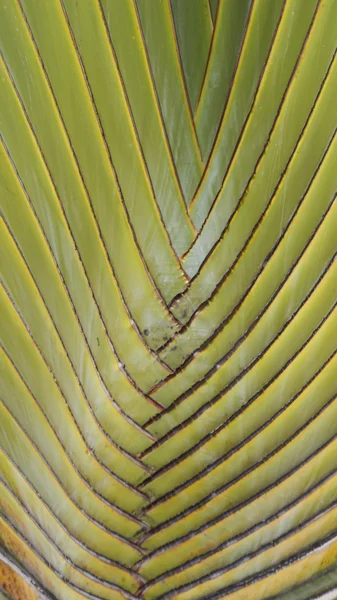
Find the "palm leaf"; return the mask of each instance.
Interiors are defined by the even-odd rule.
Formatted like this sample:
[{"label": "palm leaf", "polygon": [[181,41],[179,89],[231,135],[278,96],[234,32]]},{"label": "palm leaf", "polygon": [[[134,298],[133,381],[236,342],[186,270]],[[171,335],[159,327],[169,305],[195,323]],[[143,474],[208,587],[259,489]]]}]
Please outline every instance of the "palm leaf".
[{"label": "palm leaf", "polygon": [[0,0],[1,77],[0,235],[0,600],[203,599],[333,600],[337,593],[337,313],[336,309],[337,137],[337,1],[327,0]]}]

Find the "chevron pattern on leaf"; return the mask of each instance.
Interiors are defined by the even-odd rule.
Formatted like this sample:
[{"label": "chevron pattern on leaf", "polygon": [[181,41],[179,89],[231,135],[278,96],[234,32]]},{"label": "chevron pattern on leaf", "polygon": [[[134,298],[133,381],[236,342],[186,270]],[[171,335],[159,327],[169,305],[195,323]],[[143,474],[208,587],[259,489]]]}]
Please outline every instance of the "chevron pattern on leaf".
[{"label": "chevron pattern on leaf", "polygon": [[0,145],[0,600],[217,600],[334,600],[337,596],[337,206],[337,0],[0,0]]}]

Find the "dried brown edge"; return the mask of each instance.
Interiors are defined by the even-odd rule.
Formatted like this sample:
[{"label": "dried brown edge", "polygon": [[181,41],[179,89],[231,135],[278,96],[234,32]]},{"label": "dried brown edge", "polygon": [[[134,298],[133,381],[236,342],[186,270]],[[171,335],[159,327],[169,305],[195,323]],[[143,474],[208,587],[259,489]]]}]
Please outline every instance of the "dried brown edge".
[{"label": "dried brown edge", "polygon": [[2,562],[12,569],[16,573],[41,596],[41,600],[57,600],[55,596],[53,595],[40,583],[18,562],[16,558],[9,553],[7,549],[5,549],[1,544],[0,549],[0,558]]},{"label": "dried brown edge", "polygon": [[[34,525],[39,531],[48,541],[52,546],[63,558],[63,559],[75,569],[84,574],[85,576],[92,577],[99,582],[106,581],[74,563],[72,559],[64,553],[52,539],[42,526],[39,523],[31,512],[26,509],[26,508],[5,481],[0,477],[1,484],[6,488],[7,492],[11,495],[22,510],[34,524]],[[88,550],[88,552],[108,565],[113,566],[130,575],[138,582],[145,582],[145,578],[130,568],[117,562],[98,555],[95,552]],[[113,588],[118,590],[123,589],[117,584],[112,583]],[[7,516],[7,520],[12,523],[11,519]],[[70,537],[69,532],[65,530],[67,535]],[[4,514],[0,509],[0,514]],[[52,516],[56,519],[55,515]]]},{"label": "dried brown edge", "polygon": [[[85,591],[81,588],[74,584],[66,577],[49,564],[46,560],[27,539],[11,522],[5,515],[1,514],[1,518],[14,533],[44,565],[49,570],[64,583],[85,597],[95,600],[105,600],[102,596]],[[110,589],[123,594],[126,599],[133,600],[138,600],[135,595],[116,585],[108,583],[106,581],[86,572],[73,564],[70,559],[66,559],[67,563],[77,570],[81,572],[86,576],[96,582],[101,584]],[[0,555],[1,557],[1,550]]]}]

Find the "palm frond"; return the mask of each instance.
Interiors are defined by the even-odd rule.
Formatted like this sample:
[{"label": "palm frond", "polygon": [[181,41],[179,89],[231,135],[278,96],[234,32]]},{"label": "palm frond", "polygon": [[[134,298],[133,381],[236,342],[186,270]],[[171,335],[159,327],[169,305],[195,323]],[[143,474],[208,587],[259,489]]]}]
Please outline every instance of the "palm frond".
[{"label": "palm frond", "polygon": [[0,134],[0,600],[137,600],[214,600],[227,597],[231,600],[333,600],[337,593],[337,260],[337,136],[337,1],[331,0],[0,0]]}]

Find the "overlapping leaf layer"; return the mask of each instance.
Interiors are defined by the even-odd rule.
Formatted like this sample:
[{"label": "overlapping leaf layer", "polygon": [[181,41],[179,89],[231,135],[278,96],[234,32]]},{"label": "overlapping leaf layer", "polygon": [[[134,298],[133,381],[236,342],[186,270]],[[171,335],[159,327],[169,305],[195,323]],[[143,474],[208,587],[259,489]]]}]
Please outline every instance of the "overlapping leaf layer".
[{"label": "overlapping leaf layer", "polygon": [[337,0],[0,0],[1,75],[0,242],[0,598],[76,600],[93,599],[197,600],[334,599],[337,595],[337,253]]}]

